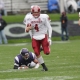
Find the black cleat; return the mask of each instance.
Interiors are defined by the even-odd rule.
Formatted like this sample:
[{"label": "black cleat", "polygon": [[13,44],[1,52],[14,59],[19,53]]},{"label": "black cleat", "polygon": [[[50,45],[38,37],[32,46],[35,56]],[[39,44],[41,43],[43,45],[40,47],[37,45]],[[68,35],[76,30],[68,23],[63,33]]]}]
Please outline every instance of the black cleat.
[{"label": "black cleat", "polygon": [[47,67],[43,69],[41,70],[43,71],[48,71]]},{"label": "black cleat", "polygon": [[40,71],[49,71],[44,69],[43,69]]}]

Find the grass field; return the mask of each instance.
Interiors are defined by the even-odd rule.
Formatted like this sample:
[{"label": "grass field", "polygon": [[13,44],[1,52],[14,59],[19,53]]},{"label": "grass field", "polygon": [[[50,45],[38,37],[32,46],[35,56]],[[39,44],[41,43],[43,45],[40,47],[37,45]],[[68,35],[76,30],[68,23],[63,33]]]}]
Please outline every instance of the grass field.
[{"label": "grass field", "polygon": [[0,80],[80,80],[80,40],[72,40],[70,41],[63,41],[65,42],[59,41],[53,41],[53,44],[51,46],[51,54],[49,55],[48,56],[43,54],[43,52],[40,54],[42,54],[46,64],[49,70],[50,71],[45,72],[41,71],[42,67],[41,66],[37,69],[33,69],[21,70],[13,70],[14,58],[19,52],[20,49],[24,47],[27,47],[30,51],[34,51],[33,50],[31,46],[31,43],[28,43],[14,44],[0,45]]},{"label": "grass field", "polygon": [[[23,23],[24,18],[26,14],[24,15],[13,15],[3,16],[3,19],[8,23]],[[60,16],[62,15],[55,13],[56,14],[52,13],[47,15],[51,16],[50,17],[51,21],[60,21]],[[78,11],[77,13],[69,14],[67,14],[68,18],[68,20],[78,20]]]}]

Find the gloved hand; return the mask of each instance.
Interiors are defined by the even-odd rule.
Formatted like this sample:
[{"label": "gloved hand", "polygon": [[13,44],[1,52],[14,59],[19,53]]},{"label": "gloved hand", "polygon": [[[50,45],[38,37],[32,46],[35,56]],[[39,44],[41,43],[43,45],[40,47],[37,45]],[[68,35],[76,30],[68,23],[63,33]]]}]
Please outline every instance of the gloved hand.
[{"label": "gloved hand", "polygon": [[51,46],[52,42],[51,38],[48,38],[48,41]]},{"label": "gloved hand", "polygon": [[38,62],[34,68],[36,69],[39,68],[40,64]]}]

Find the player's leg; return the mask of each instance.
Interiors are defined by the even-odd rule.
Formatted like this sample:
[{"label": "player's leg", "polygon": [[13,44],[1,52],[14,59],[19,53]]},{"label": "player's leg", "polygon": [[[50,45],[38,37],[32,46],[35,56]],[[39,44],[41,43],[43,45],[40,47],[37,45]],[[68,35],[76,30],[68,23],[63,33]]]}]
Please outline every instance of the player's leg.
[{"label": "player's leg", "polygon": [[42,45],[44,53],[44,54],[49,55],[50,53],[50,45],[49,44],[47,34],[44,39],[42,41]]},{"label": "player's leg", "polygon": [[[44,54],[49,55],[50,53],[50,46],[48,41],[47,34],[44,39],[41,41],[44,53]],[[42,64],[44,70],[47,71],[48,69],[45,64],[46,63]]]},{"label": "player's leg", "polygon": [[32,38],[32,47],[34,51],[34,52],[36,55],[36,56],[40,55],[40,43],[36,40]]},{"label": "player's leg", "polygon": [[38,60],[41,65],[42,65],[43,69],[42,71],[48,71],[48,69],[45,64],[43,57],[40,55],[39,57],[38,55]]},{"label": "player's leg", "polygon": [[[40,55],[40,47],[41,43],[38,41],[34,39],[32,39],[32,46],[34,50],[34,52],[36,55],[39,62],[42,66],[44,70],[47,71],[48,70],[45,65],[43,57]],[[44,69],[44,68],[45,68],[46,69]]]}]

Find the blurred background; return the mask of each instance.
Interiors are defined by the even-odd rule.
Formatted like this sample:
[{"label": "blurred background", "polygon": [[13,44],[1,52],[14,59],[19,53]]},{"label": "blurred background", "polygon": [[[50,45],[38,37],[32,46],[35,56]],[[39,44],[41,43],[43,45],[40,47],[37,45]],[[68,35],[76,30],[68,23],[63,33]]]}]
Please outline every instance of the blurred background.
[{"label": "blurred background", "polygon": [[[52,38],[52,40],[61,40],[61,25],[60,20],[61,14],[62,12],[66,12],[68,17],[68,30],[70,38],[69,37],[70,41],[72,39],[80,39],[80,28],[78,24],[78,13],[80,10],[80,0],[0,0],[0,13],[3,17],[3,18],[7,23],[7,25],[4,30],[9,43],[26,42],[26,40],[28,40],[27,42],[30,41],[29,37],[30,39],[29,33],[25,33],[25,25],[23,23],[24,18],[26,14],[30,12],[30,9],[32,5],[39,5],[41,7],[41,11],[42,13],[46,13],[50,16],[52,29],[53,29]],[[19,40],[17,41],[13,40],[14,39],[18,40],[17,39]],[[12,42],[11,40],[12,39]]]},{"label": "blurred background", "polygon": [[31,4],[32,5],[39,5],[40,6],[43,13],[48,13],[46,12],[51,13],[60,13],[62,11],[66,11],[68,13],[74,13],[80,10],[80,0],[0,0],[0,10],[2,10],[2,12],[0,11],[2,15],[17,14],[19,14],[23,13],[21,14],[25,13],[24,14],[30,11]]}]

